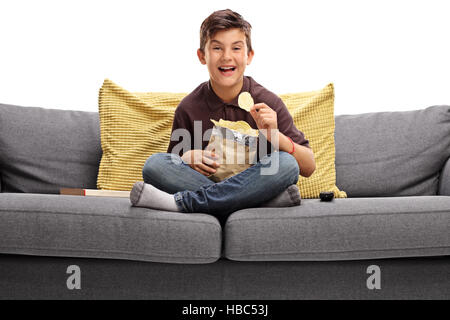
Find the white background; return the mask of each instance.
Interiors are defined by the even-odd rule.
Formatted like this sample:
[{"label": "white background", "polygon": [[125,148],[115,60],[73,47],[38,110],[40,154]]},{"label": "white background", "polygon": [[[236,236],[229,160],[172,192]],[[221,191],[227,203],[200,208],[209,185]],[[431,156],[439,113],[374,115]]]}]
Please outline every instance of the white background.
[{"label": "white background", "polygon": [[370,1],[343,0],[285,1],[281,0],[237,1],[193,0],[189,1],[149,0],[104,1],[0,0],[0,103],[50,108],[97,111],[98,91],[106,77],[131,92],[163,91],[168,92],[190,92],[202,82],[208,80],[208,70],[197,60],[196,51],[199,45],[199,29],[202,22],[212,11],[229,8],[241,14],[253,26],[252,39],[256,57],[245,73],[276,94],[317,90],[332,82],[335,87],[335,113],[340,114],[421,109],[436,104],[450,104],[450,3],[446,0],[378,0]]}]

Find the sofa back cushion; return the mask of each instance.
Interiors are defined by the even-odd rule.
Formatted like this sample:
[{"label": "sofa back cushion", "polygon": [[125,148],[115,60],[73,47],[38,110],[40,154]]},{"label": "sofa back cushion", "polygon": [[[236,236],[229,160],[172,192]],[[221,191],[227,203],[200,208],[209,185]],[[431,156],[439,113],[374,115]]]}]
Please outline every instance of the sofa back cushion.
[{"label": "sofa back cushion", "polygon": [[0,173],[2,180],[2,192],[55,193],[59,193],[59,187],[96,188],[96,182],[101,153],[99,122],[98,113],[92,112],[75,111],[48,109],[33,107],[21,107],[12,105],[0,104]]},{"label": "sofa back cushion", "polygon": [[439,185],[439,174],[450,155],[450,106],[443,105],[430,107],[422,110],[401,112],[385,112],[335,116],[336,169],[337,187],[346,191],[349,197],[437,195]]},{"label": "sofa back cushion", "polygon": [[443,168],[440,175],[438,195],[443,195],[450,196],[450,158],[449,158]]}]

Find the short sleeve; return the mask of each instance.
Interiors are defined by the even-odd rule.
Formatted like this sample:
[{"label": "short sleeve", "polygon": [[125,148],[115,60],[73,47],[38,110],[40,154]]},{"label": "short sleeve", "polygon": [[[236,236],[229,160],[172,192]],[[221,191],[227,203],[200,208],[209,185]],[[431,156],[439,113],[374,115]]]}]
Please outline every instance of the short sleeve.
[{"label": "short sleeve", "polygon": [[[176,140],[172,140],[172,133],[177,129],[186,129],[190,132],[192,132],[191,127],[191,122],[190,122],[187,114],[179,107],[175,110],[171,133],[171,137],[169,145],[167,151],[167,153],[172,153],[172,149],[181,141]],[[179,153],[179,157],[183,155]]]},{"label": "short sleeve", "polygon": [[309,142],[305,137],[303,133],[297,129],[293,121],[293,119],[286,106],[278,96],[272,108],[277,112],[277,116],[278,128],[280,132],[289,137],[296,143],[303,146],[310,148]]}]

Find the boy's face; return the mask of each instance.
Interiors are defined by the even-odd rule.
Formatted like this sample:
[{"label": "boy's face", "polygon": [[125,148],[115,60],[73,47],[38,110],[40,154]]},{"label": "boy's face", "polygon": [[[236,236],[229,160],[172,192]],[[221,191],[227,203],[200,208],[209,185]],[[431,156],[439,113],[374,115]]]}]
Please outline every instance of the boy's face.
[{"label": "boy's face", "polygon": [[243,75],[247,65],[251,63],[254,53],[253,51],[248,52],[246,41],[245,33],[239,29],[233,28],[219,31],[210,39],[206,42],[204,54],[199,48],[197,52],[200,62],[207,65],[211,80],[216,87],[229,88],[240,85],[243,80]]}]

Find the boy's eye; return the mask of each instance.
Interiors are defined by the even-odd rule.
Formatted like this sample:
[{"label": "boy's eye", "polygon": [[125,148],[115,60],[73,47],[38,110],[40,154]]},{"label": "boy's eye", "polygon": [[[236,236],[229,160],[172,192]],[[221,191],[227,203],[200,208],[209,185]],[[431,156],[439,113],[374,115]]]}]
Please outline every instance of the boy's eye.
[{"label": "boy's eye", "polygon": [[[221,50],[221,48],[219,47],[213,47],[213,50]],[[239,50],[242,48],[238,47],[234,47],[236,48],[233,48],[233,50]]]}]

